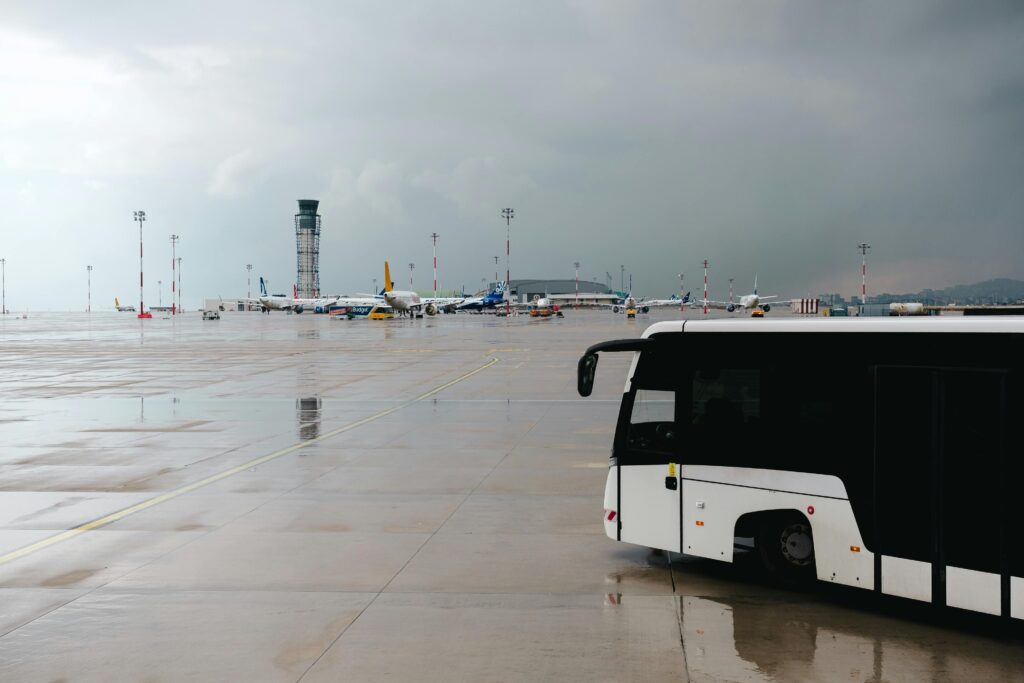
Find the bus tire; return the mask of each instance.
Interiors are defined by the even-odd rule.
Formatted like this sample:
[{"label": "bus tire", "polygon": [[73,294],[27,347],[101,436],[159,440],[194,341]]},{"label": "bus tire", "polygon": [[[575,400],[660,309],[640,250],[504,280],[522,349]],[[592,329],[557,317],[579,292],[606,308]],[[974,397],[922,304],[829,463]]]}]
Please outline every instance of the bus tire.
[{"label": "bus tire", "polygon": [[810,524],[804,516],[798,513],[767,516],[763,521],[756,538],[756,544],[763,565],[770,575],[787,580],[807,580],[815,577],[815,570],[813,538]]}]

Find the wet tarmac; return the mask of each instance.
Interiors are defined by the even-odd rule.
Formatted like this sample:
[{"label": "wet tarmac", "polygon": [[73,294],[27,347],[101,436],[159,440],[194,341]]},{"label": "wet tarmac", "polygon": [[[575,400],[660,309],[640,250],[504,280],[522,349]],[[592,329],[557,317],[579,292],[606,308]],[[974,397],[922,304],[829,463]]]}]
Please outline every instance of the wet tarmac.
[{"label": "wet tarmac", "polygon": [[630,321],[610,313],[568,312],[563,320],[460,315],[413,321],[334,321],[323,317],[229,313],[205,323],[195,314],[140,322],[129,314],[34,314],[0,321],[0,680],[281,681],[392,680],[993,681],[1024,680],[1024,636],[1002,622],[934,611],[832,586],[788,587],[768,583],[748,561],[732,565],[660,555],[604,538],[601,520],[606,461],[628,358],[603,357],[593,397],[582,401],[575,394],[575,363],[581,351],[597,340],[638,335],[650,321],[679,315],[667,312]]}]

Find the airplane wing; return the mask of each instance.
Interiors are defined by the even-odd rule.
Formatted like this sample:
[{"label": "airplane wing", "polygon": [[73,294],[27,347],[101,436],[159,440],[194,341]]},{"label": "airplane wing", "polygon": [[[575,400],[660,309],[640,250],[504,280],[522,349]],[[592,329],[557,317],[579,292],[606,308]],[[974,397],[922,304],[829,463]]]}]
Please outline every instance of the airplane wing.
[{"label": "airplane wing", "polygon": [[700,305],[696,302],[677,298],[672,298],[668,299],[649,299],[636,302],[638,306],[659,307],[674,307],[691,306]]}]

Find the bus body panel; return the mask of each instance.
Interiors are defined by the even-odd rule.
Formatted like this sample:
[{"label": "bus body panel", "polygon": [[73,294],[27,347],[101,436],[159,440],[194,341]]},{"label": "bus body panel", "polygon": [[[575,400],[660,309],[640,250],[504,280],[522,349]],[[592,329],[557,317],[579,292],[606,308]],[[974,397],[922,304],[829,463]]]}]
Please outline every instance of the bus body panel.
[{"label": "bus body panel", "polygon": [[618,514],[618,488],[617,484],[618,474],[618,467],[614,465],[610,466],[606,482],[604,498],[604,526],[606,535],[613,540],[618,540],[618,527],[619,523]]},{"label": "bus body panel", "polygon": [[1011,579],[1011,616],[1018,619],[1024,619],[1024,578],[1013,576]]},{"label": "bus body panel", "polygon": [[703,465],[683,465],[683,478],[687,479],[755,488],[769,489],[836,498],[848,499],[847,491],[841,480],[835,476],[811,473],[753,468]]},{"label": "bus body panel", "polygon": [[1001,577],[997,574],[955,567],[946,566],[946,602],[948,606],[972,610],[999,616],[1001,605]]},{"label": "bus body panel", "polygon": [[619,476],[620,484],[618,513],[620,540],[642,546],[680,553],[680,489],[678,477],[679,465],[670,466],[675,470],[675,486],[671,489],[665,486],[669,468],[665,465],[638,465],[620,468]]},{"label": "bus body panel", "polygon": [[[732,562],[737,520],[744,514],[777,510],[792,510],[803,514],[810,524],[814,541],[817,578],[825,581],[869,589],[874,585],[874,555],[865,548],[849,500],[797,492],[736,486],[688,479],[690,468],[684,466],[682,528],[685,554],[723,561]],[[823,475],[816,475],[826,479],[836,479]]]},{"label": "bus body panel", "polygon": [[932,602],[932,572],[931,563],[883,555],[881,559],[881,592],[890,595],[928,602]]}]

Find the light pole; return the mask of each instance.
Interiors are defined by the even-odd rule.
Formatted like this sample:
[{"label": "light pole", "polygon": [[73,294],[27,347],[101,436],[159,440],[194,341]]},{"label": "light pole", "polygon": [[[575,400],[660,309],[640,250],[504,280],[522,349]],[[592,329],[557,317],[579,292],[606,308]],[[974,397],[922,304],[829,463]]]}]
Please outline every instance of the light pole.
[{"label": "light pole", "polygon": [[177,286],[177,294],[178,300],[177,304],[177,309],[179,312],[183,312],[181,305],[181,266],[182,258],[177,256],[177,275],[178,279]]},{"label": "light pole", "polygon": [[175,255],[176,251],[176,243],[180,240],[179,236],[175,234],[171,234],[169,237],[172,247],[172,282],[171,280],[172,288],[172,315],[175,315],[177,311],[177,307],[175,301],[175,295],[176,291],[175,282],[175,265],[176,259]]},{"label": "light pole", "polygon": [[578,310],[579,306],[579,273],[580,261],[574,262],[575,270],[575,309]]},{"label": "light pole", "polygon": [[684,274],[679,272],[678,276],[680,281],[680,292],[679,296],[680,300],[680,309],[681,311],[685,310],[685,302],[683,301],[685,297],[683,281],[684,281]]},{"label": "light pole", "polygon": [[437,298],[437,260],[436,251],[437,241],[439,234],[435,232],[430,235],[433,241],[433,253],[434,287],[434,297]]},{"label": "light pole", "polygon": [[[157,285],[158,283],[158,308],[162,308],[162,281],[158,280]],[[173,294],[172,296],[172,308],[173,306]],[[172,284],[173,286],[173,281]]]},{"label": "light pole", "polygon": [[93,269],[93,265],[87,265],[87,312],[91,314],[91,273]]},{"label": "light pole", "polygon": [[[252,264],[246,264],[247,274],[247,299],[251,300],[251,276]],[[247,302],[247,309],[251,309],[251,304]]]},{"label": "light pole", "polygon": [[134,219],[139,224],[140,240],[140,304],[137,317],[141,319],[144,318],[152,318],[151,314],[147,313],[144,308],[143,281],[143,225],[146,219],[146,214],[144,210],[133,211]]},{"label": "light pole", "polygon": [[625,285],[624,276],[624,265],[620,265],[620,292],[624,292],[624,283]]},{"label": "light pole", "polygon": [[733,286],[734,278],[729,278],[729,303],[733,303],[733,297],[734,299],[733,290]]},{"label": "light pole", "polygon": [[495,275],[495,279],[494,281],[496,285],[499,281],[499,275],[497,267],[498,267],[499,260],[500,256],[496,255],[492,258],[494,258],[496,269]]},{"label": "light pole", "polygon": [[856,246],[862,252],[862,290],[861,295],[862,303],[862,307],[866,305],[866,253],[872,246],[866,243],[861,243]]},{"label": "light pole", "polygon": [[703,314],[706,316],[708,313],[708,277],[707,273],[708,267],[708,261],[706,258],[703,262],[704,270],[704,285],[703,308]]},{"label": "light pole", "polygon": [[510,313],[510,300],[511,292],[510,269],[510,223],[514,216],[514,209],[506,207],[502,209],[501,214],[506,221],[506,291],[505,295],[506,305],[506,318]]},{"label": "light pole", "polygon": [[377,279],[373,277],[373,287],[372,292],[373,296],[377,296],[376,285]]},{"label": "light pole", "polygon": [[414,289],[413,288],[413,277],[414,263],[409,263],[410,277],[410,290]]}]

